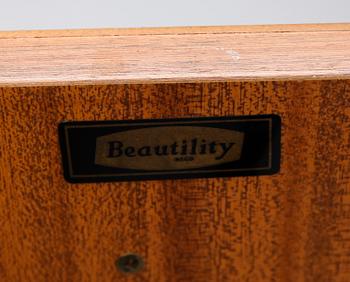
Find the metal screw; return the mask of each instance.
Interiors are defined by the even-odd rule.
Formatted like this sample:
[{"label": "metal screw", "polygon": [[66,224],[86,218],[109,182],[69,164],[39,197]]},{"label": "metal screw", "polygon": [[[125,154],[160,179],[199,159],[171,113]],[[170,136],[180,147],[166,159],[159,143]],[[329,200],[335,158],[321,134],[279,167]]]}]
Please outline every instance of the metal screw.
[{"label": "metal screw", "polygon": [[135,273],[139,271],[143,268],[144,264],[144,263],[141,257],[135,254],[127,254],[117,259],[116,264],[117,268],[122,272],[127,273]]}]

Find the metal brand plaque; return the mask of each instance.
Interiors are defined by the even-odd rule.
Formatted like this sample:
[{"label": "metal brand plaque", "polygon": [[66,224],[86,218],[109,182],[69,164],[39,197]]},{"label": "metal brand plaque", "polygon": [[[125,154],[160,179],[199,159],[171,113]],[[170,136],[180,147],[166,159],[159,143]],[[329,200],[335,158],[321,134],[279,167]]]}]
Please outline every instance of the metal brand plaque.
[{"label": "metal brand plaque", "polygon": [[280,144],[280,118],[275,115],[258,116],[180,119],[154,120],[120,121],[77,121],[61,123],[59,129],[63,159],[65,178],[71,182],[87,182],[179,178],[237,176],[269,174],[277,172],[279,168]]}]

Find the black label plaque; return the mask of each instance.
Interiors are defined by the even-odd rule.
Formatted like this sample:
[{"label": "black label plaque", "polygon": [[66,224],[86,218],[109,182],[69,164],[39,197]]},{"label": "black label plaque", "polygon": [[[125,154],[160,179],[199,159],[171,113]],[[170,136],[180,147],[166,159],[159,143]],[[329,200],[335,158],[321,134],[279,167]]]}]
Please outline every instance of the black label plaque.
[{"label": "black label plaque", "polygon": [[280,138],[281,122],[278,115],[260,115],[254,116],[178,119],[148,120],[120,121],[80,121],[64,122],[59,125],[59,132],[63,161],[65,178],[70,182],[88,182],[183,178],[261,175],[277,173],[279,169],[280,157]]}]

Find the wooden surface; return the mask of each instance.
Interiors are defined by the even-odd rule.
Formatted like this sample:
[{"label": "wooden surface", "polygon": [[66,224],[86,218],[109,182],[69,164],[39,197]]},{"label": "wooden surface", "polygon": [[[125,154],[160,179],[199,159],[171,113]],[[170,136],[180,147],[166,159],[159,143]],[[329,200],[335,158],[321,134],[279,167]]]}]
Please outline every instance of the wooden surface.
[{"label": "wooden surface", "polygon": [[[267,281],[288,282],[350,282],[350,25],[345,25],[199,28],[176,29],[61,31],[0,33],[0,281],[48,281],[52,282],[73,281],[229,282],[234,281],[263,282]],[[184,180],[143,181],[93,184],[68,184],[63,177],[57,131],[58,123],[67,120],[114,120],[267,114],[279,114],[282,119],[282,156],[280,173],[272,176],[236,177]],[[137,274],[124,274],[116,268],[115,261],[126,253],[138,253],[144,260],[144,269]]]},{"label": "wooden surface", "polygon": [[324,79],[350,78],[350,24],[336,24],[334,25],[322,25],[254,27],[179,28],[173,29],[129,30],[56,31],[20,33],[0,33],[0,86],[57,85],[108,84],[140,83],[216,81],[249,80]]},{"label": "wooden surface", "polygon": [[[346,282],[350,280],[350,168],[349,132],[350,124],[350,81],[269,82],[192,84],[14,88],[0,89],[0,156],[0,281],[235,281],[339,281]],[[283,124],[281,173],[271,176],[130,182],[95,184],[69,184],[63,178],[57,132],[57,124],[64,120],[108,120],[261,114],[280,113]],[[119,256],[129,252],[140,254],[145,260],[145,269],[137,274],[124,275],[115,268],[114,262]]]},{"label": "wooden surface", "polygon": [[250,25],[228,26],[198,26],[176,27],[139,28],[117,28],[95,29],[79,29],[57,30],[36,30],[14,31],[0,31],[0,38],[29,38],[60,37],[103,36],[146,35],[157,35],[180,34],[197,34],[220,33],[253,33],[276,32],[297,32],[342,31],[349,31],[349,23],[332,23],[330,24],[284,24],[280,25],[276,24],[272,25]]}]

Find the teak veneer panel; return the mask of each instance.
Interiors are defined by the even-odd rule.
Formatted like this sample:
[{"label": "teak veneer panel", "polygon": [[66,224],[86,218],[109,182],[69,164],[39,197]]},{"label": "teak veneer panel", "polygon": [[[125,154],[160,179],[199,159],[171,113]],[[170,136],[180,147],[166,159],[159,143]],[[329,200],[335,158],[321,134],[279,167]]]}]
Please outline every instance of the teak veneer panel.
[{"label": "teak veneer panel", "polygon": [[[313,26],[237,27],[143,30],[111,31],[65,31],[0,33],[0,158],[0,281],[215,281],[289,281],[350,282],[350,25]],[[67,120],[113,120],[269,114],[279,114],[282,119],[282,153],[280,173],[268,176],[232,177],[204,179],[137,181],[112,183],[71,184],[64,181],[57,132],[58,123]],[[138,274],[124,274],[117,270],[114,263],[118,257],[130,252],[143,256],[145,267]]]}]

